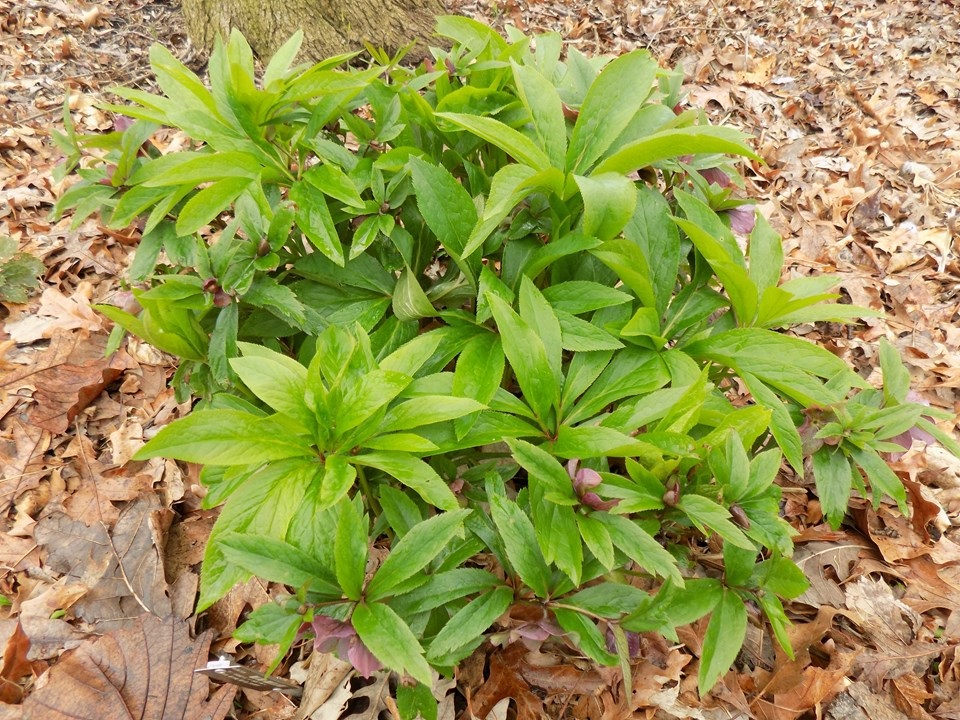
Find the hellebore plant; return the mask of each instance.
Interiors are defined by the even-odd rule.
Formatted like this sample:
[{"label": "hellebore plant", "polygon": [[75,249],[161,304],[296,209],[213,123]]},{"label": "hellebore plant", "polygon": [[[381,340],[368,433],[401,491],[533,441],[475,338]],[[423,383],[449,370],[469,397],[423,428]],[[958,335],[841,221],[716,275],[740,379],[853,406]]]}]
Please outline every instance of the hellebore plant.
[{"label": "hellebore plant", "polygon": [[[819,497],[832,524],[841,523],[851,491],[906,507],[905,488],[879,455],[900,447],[889,441],[916,427],[952,443],[927,417],[934,411],[908,400],[909,379],[889,345],[881,349],[884,388],[873,389],[834,354],[780,331],[800,322],[851,320],[873,313],[836,302],[829,276],[782,279],[784,258],[780,239],[735,191],[740,177],[732,156],[758,160],[739,131],[707,124],[703,113],[680,104],[681,73],[660,68],[646,51],[592,59],[563,46],[558,34],[501,36],[473,20],[445,16],[437,26],[452,48],[413,70],[377,54],[367,67],[341,69],[349,56],[292,68],[299,36],[277,51],[257,85],[251,51],[239,34],[217,47],[210,61],[210,89],[159,45],[151,53],[162,96],[122,87],[115,92],[132,104],[111,107],[135,121],[105,136],[59,138],[79,179],[58,202],[79,220],[96,210],[111,228],[138,227],[142,234],[128,277],[136,304],[100,309],[116,322],[115,345],[128,331],[181,359],[173,382],[181,398],[200,397],[193,413],[161,429],[137,455],[201,462],[206,507],[223,506],[205,552],[198,609],[202,611],[253,574],[274,583],[275,601],[255,609],[236,636],[289,647],[306,627],[319,651],[335,649],[365,675],[382,666],[417,680],[399,687],[401,713],[429,705],[432,671],[448,673],[487,640],[564,643],[602,665],[621,666],[628,683],[638,632],[657,632],[676,640],[675,628],[710,614],[700,660],[699,688],[705,693],[736,660],[753,605],[789,654],[782,598],[800,595],[808,583],[792,560],[792,529],[780,516],[779,474],[787,468],[802,476],[810,454]],[[151,139],[160,127],[177,128],[191,140],[186,148],[163,155]],[[748,389],[752,402],[731,402],[736,387]],[[386,552],[379,566],[370,560],[373,545]]]}]

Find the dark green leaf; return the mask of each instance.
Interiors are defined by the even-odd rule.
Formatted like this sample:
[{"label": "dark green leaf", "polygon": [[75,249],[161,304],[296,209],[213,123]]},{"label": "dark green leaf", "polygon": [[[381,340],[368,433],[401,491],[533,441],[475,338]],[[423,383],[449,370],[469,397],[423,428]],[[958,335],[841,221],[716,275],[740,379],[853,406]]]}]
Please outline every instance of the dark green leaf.
[{"label": "dark green leaf", "polygon": [[508,609],[513,598],[513,593],[510,588],[501,586],[483,594],[463,607],[451,618],[431,642],[427,657],[433,659],[442,657],[476,640],[476,638],[488,630],[492,623]]},{"label": "dark green leaf", "polygon": [[389,607],[380,603],[362,603],[355,606],[352,618],[352,624],[364,645],[379,661],[389,668],[401,673],[406,673],[422,683],[430,684],[432,679],[430,668],[423,656],[423,649],[408,625]]},{"label": "dark green leaf", "polygon": [[725,588],[720,600],[713,612],[704,637],[698,686],[701,696],[711,689],[719,678],[731,667],[743,644],[746,632],[747,614],[743,600],[734,592]]}]

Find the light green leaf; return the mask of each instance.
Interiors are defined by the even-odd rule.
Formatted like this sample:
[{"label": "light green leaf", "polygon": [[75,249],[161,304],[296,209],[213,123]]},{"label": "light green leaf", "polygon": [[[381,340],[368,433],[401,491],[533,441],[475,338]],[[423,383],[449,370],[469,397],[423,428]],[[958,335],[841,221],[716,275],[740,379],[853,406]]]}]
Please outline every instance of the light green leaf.
[{"label": "light green leaf", "polygon": [[708,535],[711,531],[717,533],[725,540],[739,547],[749,550],[755,550],[755,546],[730,519],[730,514],[728,510],[714,501],[700,495],[692,494],[684,494],[676,505],[693,523],[702,532]]},{"label": "light green leaf", "polygon": [[350,383],[342,388],[342,400],[335,414],[335,428],[337,433],[341,435],[365,422],[381,408],[388,404],[406,388],[412,380],[409,376],[392,371],[377,369],[364,375],[358,380]]},{"label": "light green leaf", "polygon": [[312,557],[286,542],[278,539],[249,533],[227,532],[219,538],[220,549],[228,561],[263,579],[284,584],[296,589],[304,587],[337,598],[342,594],[330,569],[323,566]]},{"label": "light green leaf", "polygon": [[573,132],[566,160],[566,170],[582,173],[586,170],[609,149],[627,126],[651,92],[658,65],[647,51],[637,50],[622,56],[609,63],[591,84],[581,107]]},{"label": "light green leaf", "polygon": [[297,226],[320,252],[340,267],[344,266],[345,260],[341,243],[323,194],[302,180],[294,183],[289,189],[289,199],[296,204],[295,221]]},{"label": "light green leaf", "polygon": [[162,456],[198,463],[216,465],[245,465],[296,457],[308,457],[314,454],[306,438],[292,435],[287,428],[272,417],[259,417],[243,411],[222,409],[197,411],[161,429],[159,433],[137,452],[134,459],[141,460]]},{"label": "light green leaf", "polygon": [[556,89],[552,83],[531,65],[520,65],[511,60],[516,85],[521,101],[533,117],[533,127],[540,142],[540,146],[546,153],[552,165],[560,169],[564,166],[567,143],[566,123],[563,114],[561,101]]},{"label": "light green leaf", "polygon": [[420,682],[430,685],[432,681],[430,668],[423,656],[423,648],[407,624],[389,607],[380,603],[362,603],[355,606],[352,618],[352,624],[364,646],[382,663],[387,667],[398,672],[408,674]]},{"label": "light green leaf", "polygon": [[625,176],[615,173],[593,174],[589,177],[578,175],[573,176],[583,198],[584,208],[581,228],[584,234],[606,241],[619,235],[633,215],[637,201],[637,192],[633,182]]},{"label": "light green leaf", "polygon": [[244,357],[230,359],[230,365],[247,387],[260,399],[275,410],[297,420],[307,429],[312,428],[315,421],[314,415],[305,402],[307,369],[295,360],[261,345],[241,342],[237,344]]},{"label": "light green leaf", "polygon": [[440,509],[451,511],[459,509],[459,503],[447,485],[433,469],[425,462],[408,454],[399,452],[379,451],[361,453],[351,458],[353,463],[377,468],[394,477],[402,483],[416,492],[428,503]]},{"label": "light green leaf", "polygon": [[601,522],[606,528],[614,545],[643,568],[664,578],[673,580],[680,585],[684,584],[675,558],[657,541],[634,522],[624,516],[614,515],[604,512],[593,512],[590,517]]},{"label": "light green leaf", "polygon": [[456,113],[437,112],[434,116],[448,121],[495,145],[518,161],[538,170],[545,170],[552,167],[549,156],[527,137],[504,123],[492,118]]},{"label": "light green leaf", "polygon": [[369,538],[366,519],[355,503],[348,499],[343,499],[340,504],[339,517],[334,547],[335,567],[336,577],[346,597],[356,602],[361,599],[368,555]]},{"label": "light green leaf", "polygon": [[718,153],[740,155],[756,160],[760,160],[759,156],[749,149],[744,141],[747,136],[741,132],[727,127],[696,126],[661,131],[650,135],[627,145],[607,157],[594,169],[593,174],[612,172],[626,174],[665,159],[691,154]]},{"label": "light green leaf", "polygon": [[486,297],[500,332],[504,352],[515,374],[523,393],[524,397],[541,421],[545,421],[553,408],[559,404],[560,389],[543,343],[538,334],[499,297],[491,293],[487,293]]},{"label": "light green leaf", "polygon": [[528,517],[515,503],[500,495],[493,495],[490,499],[490,506],[493,519],[506,550],[508,560],[523,583],[529,587],[541,598],[548,598],[551,572],[542,555],[533,525]]},{"label": "light green leaf", "polygon": [[176,224],[176,233],[181,236],[192,234],[213,220],[243,193],[251,185],[252,181],[246,178],[227,178],[213,183],[201,190],[195,195],[181,208]]},{"label": "light green leaf", "polygon": [[593,620],[588,618],[580,612],[563,608],[554,608],[553,613],[558,623],[571,637],[574,643],[578,647],[590,658],[599,664],[611,667],[618,665],[618,657],[606,651],[606,641]]},{"label": "light green leaf", "polygon": [[462,525],[471,510],[459,510],[439,514],[420,522],[391,547],[390,552],[367,587],[366,598],[373,601],[389,596],[396,587],[421,570],[437,556],[455,536],[462,535]]},{"label": "light green leaf", "polygon": [[333,506],[339,502],[353,486],[357,473],[356,468],[347,461],[342,455],[325,455],[324,462],[324,469],[320,494],[319,509],[325,509]]},{"label": "light green leaf", "polygon": [[423,395],[403,402],[390,409],[376,429],[379,434],[416,428],[433,423],[446,422],[462,417],[476,411],[483,410],[486,406],[470,398],[439,395]]},{"label": "light green leaf", "polygon": [[722,597],[713,612],[704,637],[698,685],[701,696],[709,691],[717,681],[732,665],[743,644],[746,632],[747,612],[743,600],[732,590],[724,589]]},{"label": "light green leaf", "polygon": [[463,248],[463,257],[468,257],[483,245],[492,232],[503,222],[520,201],[535,189],[529,181],[536,173],[535,169],[519,164],[507,164],[495,173],[491,181],[491,185],[482,216],[473,229]]},{"label": "light green leaf", "polygon": [[496,619],[502,615],[509,607],[513,598],[513,593],[510,588],[501,586],[486,592],[460,609],[446,624],[431,642],[427,658],[440,658],[472,642],[486,631]]}]

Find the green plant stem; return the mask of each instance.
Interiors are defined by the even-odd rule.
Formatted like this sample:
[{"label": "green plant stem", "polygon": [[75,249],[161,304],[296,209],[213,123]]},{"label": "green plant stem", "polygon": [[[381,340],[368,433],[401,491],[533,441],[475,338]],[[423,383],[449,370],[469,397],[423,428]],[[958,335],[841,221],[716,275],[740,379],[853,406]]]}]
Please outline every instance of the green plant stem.
[{"label": "green plant stem", "polygon": [[364,468],[360,466],[355,466],[357,471],[357,476],[360,489],[366,500],[367,504],[375,515],[379,516],[382,511],[378,498],[373,494],[370,486],[365,474]]}]

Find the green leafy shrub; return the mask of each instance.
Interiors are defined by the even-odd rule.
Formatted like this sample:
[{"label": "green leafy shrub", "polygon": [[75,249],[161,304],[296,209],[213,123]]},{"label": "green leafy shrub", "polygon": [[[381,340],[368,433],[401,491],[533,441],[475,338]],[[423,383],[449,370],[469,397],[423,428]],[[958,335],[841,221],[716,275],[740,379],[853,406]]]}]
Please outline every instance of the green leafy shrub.
[{"label": "green leafy shrub", "polygon": [[[200,395],[195,412],[161,430],[136,457],[166,456],[202,464],[207,506],[224,505],[204,556],[199,611],[253,574],[289,587],[290,595],[254,611],[237,636],[287,647],[309,626],[319,649],[338,649],[365,673],[382,664],[428,685],[432,668],[447,673],[486,639],[502,640],[495,623],[515,603],[543,609],[543,625],[601,665],[620,665],[629,683],[630,634],[652,630],[676,639],[675,628],[710,614],[698,678],[704,692],[732,665],[745,637],[749,604],[756,604],[788,653],[782,598],[801,594],[807,581],[791,560],[791,528],[779,515],[782,460],[801,475],[808,455],[831,523],[839,524],[852,489],[905,506],[904,488],[882,459],[897,434],[918,425],[950,443],[926,418],[931,409],[907,401],[906,373],[888,347],[882,353],[885,388],[876,391],[831,352],[776,331],[801,322],[853,319],[869,311],[833,302],[831,277],[781,279],[784,261],[780,238],[734,191],[739,177],[730,155],[757,159],[737,130],[710,126],[701,112],[679,108],[680,73],[661,69],[645,51],[589,59],[571,48],[562,60],[559,35],[502,37],[474,20],[448,17],[437,26],[453,47],[412,71],[383,56],[363,69],[340,69],[348,57],[290,69],[299,38],[281,48],[256,86],[251,51],[237,34],[210,61],[210,89],[158,45],[151,58],[163,96],[120,88],[132,105],[112,108],[134,119],[124,130],[93,138],[61,137],[72,164],[94,154],[58,207],[100,213],[113,228],[143,220],[143,236],[129,274],[141,312],[102,308],[116,323],[182,360],[175,381],[181,396]],[[163,156],[149,140],[160,126],[182,129],[193,145]],[[734,405],[727,392],[738,381],[755,401]],[[373,542],[390,549],[379,568],[367,567]],[[423,685],[404,689],[404,707],[430,696]],[[701,560],[721,548],[722,567]]]},{"label": "green leafy shrub", "polygon": [[26,303],[29,295],[38,285],[40,276],[44,271],[44,266],[42,262],[31,254],[19,251],[17,242],[12,238],[5,236],[0,236],[0,301],[14,303]]}]

